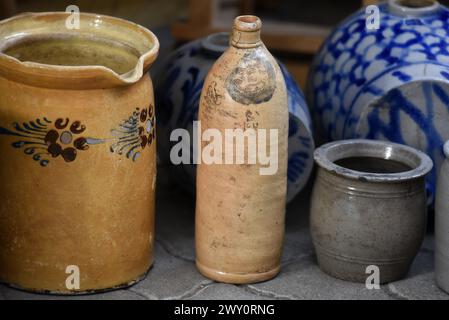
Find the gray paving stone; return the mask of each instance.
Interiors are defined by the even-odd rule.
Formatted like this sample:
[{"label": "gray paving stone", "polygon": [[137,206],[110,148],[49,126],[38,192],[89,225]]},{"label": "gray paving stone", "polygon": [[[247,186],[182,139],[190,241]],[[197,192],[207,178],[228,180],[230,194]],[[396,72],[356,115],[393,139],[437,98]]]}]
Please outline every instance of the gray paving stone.
[{"label": "gray paving stone", "polygon": [[191,262],[176,258],[167,253],[160,245],[156,244],[155,260],[155,264],[145,279],[127,290],[119,290],[106,293],[77,296],[59,296],[39,294],[34,294],[10,288],[4,285],[0,285],[0,294],[6,299],[34,299],[32,300],[47,299],[55,300],[64,299],[86,299],[90,300],[115,299],[121,300],[132,299],[171,299],[188,297],[194,294],[204,285],[213,283],[200,275],[196,270],[195,265]]},{"label": "gray paving stone", "polygon": [[233,285],[216,283],[212,283],[202,288],[188,299],[193,300],[214,300],[218,299],[233,300],[266,300],[271,298],[261,296],[243,286],[237,286]]},{"label": "gray paving stone", "polygon": [[148,299],[181,299],[192,296],[205,285],[213,282],[203,277],[197,270],[193,262],[177,258],[171,255],[167,252],[157,243],[155,262],[153,269],[149,272],[146,278],[131,288],[131,290],[144,296]]},{"label": "gray paving stone", "polygon": [[128,290],[117,290],[109,292],[96,294],[87,295],[69,296],[38,294],[31,293],[15,289],[2,284],[0,287],[0,295],[6,300],[142,300],[146,298]]},{"label": "gray paving stone", "polygon": [[427,234],[423,242],[422,249],[426,251],[434,252],[435,246],[435,239],[434,234]]},{"label": "gray paving stone", "polygon": [[193,197],[187,194],[177,186],[174,185],[158,187],[156,226],[156,237],[162,246],[173,255],[186,260],[195,261],[194,227],[195,215],[195,202]]},{"label": "gray paving stone", "polygon": [[422,249],[416,258],[406,279],[392,283],[388,285],[389,291],[401,298],[415,300],[419,299],[432,300],[449,300],[449,296],[437,287],[435,280],[434,267],[434,258],[433,253],[426,250],[424,252]]},{"label": "gray paving stone", "polygon": [[309,228],[309,207],[310,191],[308,190],[298,195],[287,207],[286,218],[286,230],[283,255],[282,259],[283,263],[287,263],[305,256],[313,254],[313,246]]},{"label": "gray paving stone", "polygon": [[279,299],[305,299],[324,300],[328,299],[343,300],[349,299],[372,300],[376,300],[393,299],[382,288],[379,290],[369,290],[362,284],[343,281],[329,276],[322,272],[318,267],[314,258],[309,256],[284,266],[277,278],[267,282],[248,286],[250,288],[263,295]]}]

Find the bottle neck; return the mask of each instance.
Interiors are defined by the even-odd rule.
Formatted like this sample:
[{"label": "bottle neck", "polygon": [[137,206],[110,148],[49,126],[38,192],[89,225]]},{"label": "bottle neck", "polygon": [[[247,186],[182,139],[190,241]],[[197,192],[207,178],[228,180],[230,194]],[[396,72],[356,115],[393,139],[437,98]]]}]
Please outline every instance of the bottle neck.
[{"label": "bottle neck", "polygon": [[239,16],[234,21],[233,30],[231,35],[230,42],[231,45],[237,48],[253,48],[262,45],[261,36],[261,22],[259,18],[254,16]]}]

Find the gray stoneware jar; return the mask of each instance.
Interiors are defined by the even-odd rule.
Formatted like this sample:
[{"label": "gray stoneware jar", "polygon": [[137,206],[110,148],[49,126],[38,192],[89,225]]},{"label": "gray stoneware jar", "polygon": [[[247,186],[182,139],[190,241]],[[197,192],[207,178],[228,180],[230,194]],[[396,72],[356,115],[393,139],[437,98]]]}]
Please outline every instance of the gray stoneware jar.
[{"label": "gray stoneware jar", "polygon": [[380,283],[388,283],[405,277],[422,243],[425,234],[427,214],[425,182],[425,176],[433,167],[432,160],[425,154],[410,147],[389,142],[357,139],[338,141],[324,145],[315,151],[315,160],[319,167],[312,197],[311,220],[311,231],[319,266],[325,272],[340,279],[357,282],[366,282],[368,276],[367,267],[373,265],[378,266],[380,273]]},{"label": "gray stoneware jar", "polygon": [[435,264],[436,280],[439,287],[449,293],[449,158],[449,141],[447,141],[444,146],[444,152],[446,159],[443,163],[438,177],[435,214],[435,238],[436,242],[435,247]]}]

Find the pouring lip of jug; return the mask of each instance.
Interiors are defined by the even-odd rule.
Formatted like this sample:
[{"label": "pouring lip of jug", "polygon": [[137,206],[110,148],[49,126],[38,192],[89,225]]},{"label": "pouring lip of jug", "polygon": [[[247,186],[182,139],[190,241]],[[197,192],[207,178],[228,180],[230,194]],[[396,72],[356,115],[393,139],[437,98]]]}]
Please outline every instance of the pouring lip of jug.
[{"label": "pouring lip of jug", "polygon": [[[66,23],[73,13],[61,12],[43,12],[41,13],[25,13],[0,21],[0,76],[13,81],[39,87],[59,89],[99,89],[130,85],[140,80],[148,71],[152,64],[156,60],[159,50],[159,42],[156,36],[148,29],[132,22],[122,19],[109,16],[90,13],[79,13],[79,28],[68,29]],[[132,49],[139,55],[134,67],[127,72],[120,74],[110,68],[100,65],[82,65],[78,66],[66,65],[57,65],[26,61],[22,61],[3,52],[21,39],[32,36],[37,37],[41,35],[58,37],[65,36],[81,36],[95,40],[97,37],[121,44]]]}]

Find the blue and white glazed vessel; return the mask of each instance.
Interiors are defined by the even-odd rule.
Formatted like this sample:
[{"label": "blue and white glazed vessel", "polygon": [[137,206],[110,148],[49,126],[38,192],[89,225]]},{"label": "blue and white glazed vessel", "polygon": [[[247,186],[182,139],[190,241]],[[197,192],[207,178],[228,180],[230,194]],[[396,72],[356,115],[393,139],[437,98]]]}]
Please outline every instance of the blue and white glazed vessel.
[{"label": "blue and white glazed vessel", "polygon": [[[192,137],[193,121],[198,119],[198,109],[202,87],[208,72],[216,60],[228,48],[229,38],[229,33],[218,33],[187,44],[175,51],[159,69],[155,78],[156,87],[155,94],[157,101],[157,114],[158,148],[159,156],[162,163],[170,163],[170,148],[178,142],[170,142],[170,134],[174,129],[181,128],[187,129]],[[287,201],[292,200],[302,189],[309,179],[313,166],[313,158],[314,144],[312,128],[312,122],[308,108],[303,95],[293,78],[282,64],[280,64],[287,85],[289,110],[290,114],[289,121],[289,137],[288,190]],[[176,181],[194,193],[195,187],[196,165],[185,165],[181,164],[173,167]]]},{"label": "blue and white glazed vessel", "polygon": [[366,27],[368,14],[363,10],[354,14],[337,27],[324,44],[316,58],[310,74],[307,93],[308,101],[313,107],[320,139],[328,141],[355,138],[363,138],[387,140],[412,146],[425,152],[431,157],[435,164],[433,171],[429,174],[428,189],[432,200],[435,193],[436,174],[444,159],[443,150],[444,141],[449,139],[449,10],[437,2],[426,0],[392,0],[379,5],[380,15],[380,25],[378,30],[370,30]]}]

